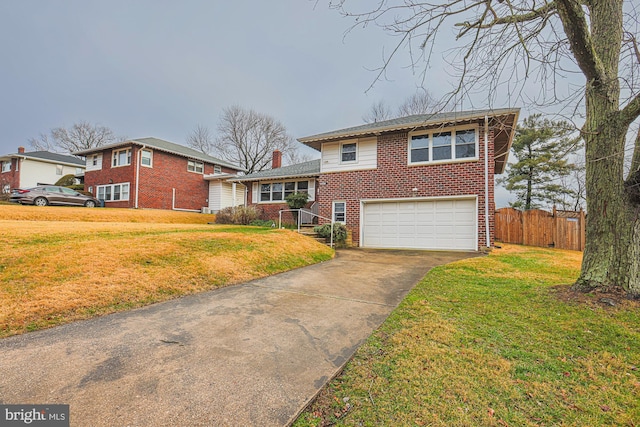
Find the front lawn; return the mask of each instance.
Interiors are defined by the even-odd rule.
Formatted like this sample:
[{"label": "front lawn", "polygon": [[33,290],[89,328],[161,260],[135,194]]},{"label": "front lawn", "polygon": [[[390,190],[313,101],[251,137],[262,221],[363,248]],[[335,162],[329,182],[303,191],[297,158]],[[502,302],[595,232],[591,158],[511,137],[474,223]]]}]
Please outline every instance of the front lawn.
[{"label": "front lawn", "polygon": [[640,426],[640,305],[617,296],[572,294],[566,285],[577,279],[581,258],[578,252],[505,245],[486,257],[463,260],[432,270],[360,349],[339,377],[332,381],[294,425],[299,426],[342,425],[366,426]]},{"label": "front lawn", "polygon": [[334,251],[311,239],[290,231],[253,227],[206,225],[214,216],[179,212],[139,210],[17,206],[0,206],[0,244],[3,248],[0,260],[0,338],[6,336],[107,313],[124,310],[193,293],[242,282],[330,259]]}]

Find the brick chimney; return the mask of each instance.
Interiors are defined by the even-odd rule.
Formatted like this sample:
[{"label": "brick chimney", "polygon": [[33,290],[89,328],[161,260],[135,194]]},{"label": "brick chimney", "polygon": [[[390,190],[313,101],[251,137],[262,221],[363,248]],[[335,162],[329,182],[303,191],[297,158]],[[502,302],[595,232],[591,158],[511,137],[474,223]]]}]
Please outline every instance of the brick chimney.
[{"label": "brick chimney", "polygon": [[282,163],[282,155],[281,151],[277,150],[274,150],[272,156],[272,169],[276,169],[281,167]]},{"label": "brick chimney", "polygon": [[25,153],[25,148],[26,147],[20,146],[18,148],[18,153],[21,154]]}]

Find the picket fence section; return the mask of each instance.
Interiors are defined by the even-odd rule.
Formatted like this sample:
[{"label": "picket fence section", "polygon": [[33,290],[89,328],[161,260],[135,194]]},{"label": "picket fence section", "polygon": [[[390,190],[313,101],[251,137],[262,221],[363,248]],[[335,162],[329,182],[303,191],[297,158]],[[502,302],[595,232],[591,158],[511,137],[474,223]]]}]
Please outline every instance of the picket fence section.
[{"label": "picket fence section", "polygon": [[495,215],[495,239],[500,242],[520,244],[532,246],[549,247],[583,251],[585,242],[585,215],[583,211],[565,211],[553,209],[553,213],[542,210],[528,210],[523,212],[513,208],[497,209]]}]

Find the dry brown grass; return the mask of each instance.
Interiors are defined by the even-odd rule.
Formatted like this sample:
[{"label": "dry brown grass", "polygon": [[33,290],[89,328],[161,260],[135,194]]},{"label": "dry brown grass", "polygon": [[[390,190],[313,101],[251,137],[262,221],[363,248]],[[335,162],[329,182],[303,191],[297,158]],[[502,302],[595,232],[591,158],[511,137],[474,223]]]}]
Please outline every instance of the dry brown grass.
[{"label": "dry brown grass", "polygon": [[[3,253],[0,263],[0,337],[101,314],[130,308],[183,295],[242,282],[330,258],[332,250],[310,239],[289,231],[244,227],[190,224],[150,224],[147,212],[166,221],[195,221],[190,214],[155,211],[140,211],[89,209],[80,209],[82,215],[97,215],[103,221],[112,215],[124,214],[129,220],[142,222],[80,222],[28,220],[0,220],[0,226],[4,231],[0,237]],[[33,217],[49,216],[60,210],[64,219],[76,208],[29,209],[24,207],[23,219],[33,211]],[[135,216],[139,211],[146,216]]]},{"label": "dry brown grass", "polygon": [[206,215],[198,213],[162,210],[102,208],[67,207],[51,206],[43,207],[12,205],[0,205],[0,220],[29,221],[61,221],[84,222],[104,222],[165,223],[204,224],[215,221],[215,215]]}]

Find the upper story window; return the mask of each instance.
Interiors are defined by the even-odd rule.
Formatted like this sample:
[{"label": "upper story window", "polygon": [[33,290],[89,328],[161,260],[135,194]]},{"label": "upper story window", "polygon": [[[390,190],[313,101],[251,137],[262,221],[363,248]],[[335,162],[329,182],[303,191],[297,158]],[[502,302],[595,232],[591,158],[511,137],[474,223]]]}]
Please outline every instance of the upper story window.
[{"label": "upper story window", "polygon": [[75,168],[75,175],[82,175],[83,173],[83,169],[81,168]]},{"label": "upper story window", "polygon": [[214,165],[214,174],[221,174],[222,172],[221,166],[219,165]]},{"label": "upper story window", "polygon": [[469,159],[477,159],[477,130],[474,128],[468,129],[454,130],[442,132],[423,132],[410,135],[409,142],[409,164],[421,163],[442,162]]},{"label": "upper story window", "polygon": [[63,175],[63,166],[58,164],[56,166],[56,175]]},{"label": "upper story window", "polygon": [[152,151],[150,150],[144,149],[142,150],[141,151],[141,157],[140,162],[142,166],[151,167],[152,167]]},{"label": "upper story window", "polygon": [[113,151],[113,160],[112,165],[113,167],[126,166],[131,164],[131,149],[124,149],[122,150],[117,150]]},{"label": "upper story window", "polygon": [[345,143],[341,145],[341,162],[355,162],[357,159],[357,143]]},{"label": "upper story window", "polygon": [[296,192],[308,192],[309,181],[289,181],[287,182],[260,183],[260,202],[284,201],[287,196]]},{"label": "upper story window", "polygon": [[2,164],[2,173],[6,172],[10,172],[11,170],[11,161],[3,161]]},{"label": "upper story window", "polygon": [[189,160],[188,163],[187,170],[191,172],[202,173],[203,173],[204,169],[204,165],[203,162],[196,161],[192,160]]},{"label": "upper story window", "polygon": [[90,161],[92,166],[98,166],[98,161],[99,157],[97,154],[90,157]]}]

